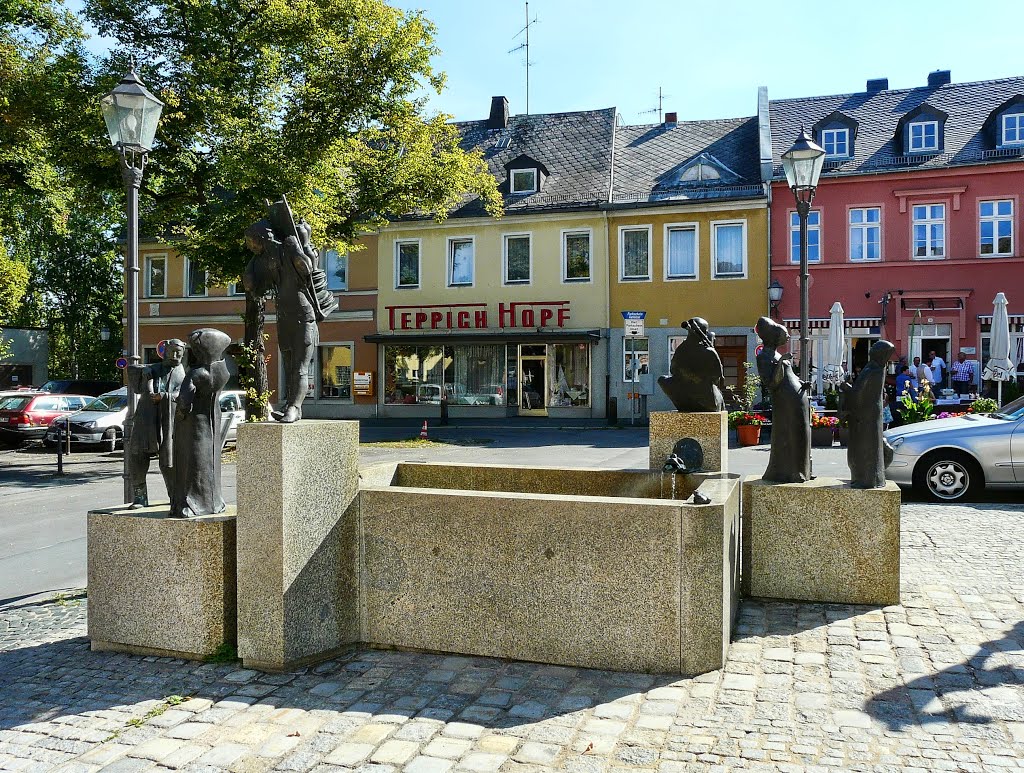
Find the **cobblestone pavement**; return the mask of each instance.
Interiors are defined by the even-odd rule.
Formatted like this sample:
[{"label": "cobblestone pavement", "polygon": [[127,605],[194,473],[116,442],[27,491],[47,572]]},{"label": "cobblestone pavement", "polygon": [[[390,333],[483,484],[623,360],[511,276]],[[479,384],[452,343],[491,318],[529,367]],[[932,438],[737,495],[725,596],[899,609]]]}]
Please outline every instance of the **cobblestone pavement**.
[{"label": "cobblestone pavement", "polygon": [[310,669],[279,675],[262,674],[229,664],[200,664],[87,651],[84,601],[73,599],[0,610],[0,770],[132,771],[175,768],[193,771],[362,771],[366,773],[413,773],[643,770],[657,771],[748,770],[976,771],[1024,769],[1024,505],[933,506],[908,503],[903,510],[903,605],[883,608],[745,601],[726,669],[693,679],[595,671],[475,658],[364,650]]}]

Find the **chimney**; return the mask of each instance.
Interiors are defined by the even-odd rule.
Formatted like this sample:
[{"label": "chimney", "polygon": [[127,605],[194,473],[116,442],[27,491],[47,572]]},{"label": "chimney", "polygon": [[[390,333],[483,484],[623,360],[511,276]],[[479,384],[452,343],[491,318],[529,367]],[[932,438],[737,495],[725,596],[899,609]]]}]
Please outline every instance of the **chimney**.
[{"label": "chimney", "polygon": [[677,112],[665,112],[664,125],[667,128],[671,128],[676,126],[677,122]]},{"label": "chimney", "polygon": [[869,93],[875,93],[889,89],[888,88],[888,78],[876,78],[867,80],[866,87],[866,91]]},{"label": "chimney", "polygon": [[949,84],[951,81],[951,70],[936,70],[928,74],[928,87],[934,88]]},{"label": "chimney", "polygon": [[491,102],[490,112],[487,124],[487,129],[498,129],[507,128],[509,115],[509,104],[507,98],[503,96],[493,96]]}]

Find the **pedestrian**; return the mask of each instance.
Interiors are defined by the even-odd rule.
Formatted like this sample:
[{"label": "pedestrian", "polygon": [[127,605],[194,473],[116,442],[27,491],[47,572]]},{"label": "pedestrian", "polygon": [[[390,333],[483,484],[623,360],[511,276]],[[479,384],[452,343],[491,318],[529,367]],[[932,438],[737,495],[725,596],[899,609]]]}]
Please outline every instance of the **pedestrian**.
[{"label": "pedestrian", "polygon": [[905,395],[909,395],[912,400],[917,401],[917,386],[913,377],[911,367],[904,364],[901,371],[896,380],[896,396],[897,404]]},{"label": "pedestrian", "polygon": [[973,364],[966,361],[966,356],[964,352],[959,352],[957,356],[957,362],[953,363],[951,367],[951,384],[957,395],[962,396],[970,392],[974,381],[974,369]]},{"label": "pedestrian", "polygon": [[935,390],[941,389],[944,385],[945,372],[947,368],[945,361],[934,350],[929,352],[929,360],[932,371],[932,383]]},{"label": "pedestrian", "polygon": [[916,389],[923,389],[926,384],[932,382],[932,375],[931,368],[926,364],[922,362],[920,357],[915,357],[913,361],[914,363],[914,371],[913,376]]}]

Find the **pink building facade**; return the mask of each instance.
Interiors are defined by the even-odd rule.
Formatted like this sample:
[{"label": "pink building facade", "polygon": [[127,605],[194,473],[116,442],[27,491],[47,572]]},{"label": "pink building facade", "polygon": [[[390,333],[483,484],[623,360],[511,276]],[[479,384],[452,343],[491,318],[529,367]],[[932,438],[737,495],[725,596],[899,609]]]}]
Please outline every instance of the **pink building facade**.
[{"label": "pink building facade", "polygon": [[798,337],[800,310],[798,224],[793,197],[781,175],[777,157],[790,146],[801,124],[815,129],[815,138],[829,153],[809,218],[810,300],[812,363],[824,364],[830,307],[839,300],[845,313],[848,369],[864,365],[871,342],[883,337],[896,345],[896,353],[911,358],[935,351],[949,364],[961,351],[976,364],[976,377],[986,360],[993,301],[999,291],[1007,295],[1011,320],[1011,361],[1024,362],[1024,211],[1024,133],[1018,134],[1017,105],[1024,103],[1024,79],[953,85],[946,80],[922,89],[895,91],[880,89],[859,94],[772,103],[773,176],[771,188],[771,274],[785,289],[775,314]]}]

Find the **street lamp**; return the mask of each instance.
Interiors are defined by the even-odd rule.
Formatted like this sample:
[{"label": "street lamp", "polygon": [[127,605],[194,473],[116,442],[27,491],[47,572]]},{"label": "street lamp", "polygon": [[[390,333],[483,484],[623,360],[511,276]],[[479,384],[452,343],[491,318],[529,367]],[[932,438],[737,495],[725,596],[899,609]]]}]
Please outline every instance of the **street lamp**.
[{"label": "street lamp", "polygon": [[777,279],[773,279],[772,283],[767,288],[770,305],[770,314],[773,318],[778,312],[779,306],[783,297],[784,289]]},{"label": "street lamp", "polygon": [[[152,147],[163,104],[142,83],[133,67],[132,71],[122,79],[115,89],[101,98],[100,105],[111,142],[120,157],[122,175],[126,188],[126,209],[127,225],[125,270],[128,331],[127,353],[130,365],[140,363],[139,348],[138,289],[139,280],[138,251],[138,198],[147,156]],[[129,378],[127,387],[128,402],[124,436],[124,495],[126,503],[131,504],[134,498],[128,468],[129,461],[128,446],[136,401]]]},{"label": "street lamp", "polygon": [[111,331],[107,327],[103,327],[100,332],[101,341],[105,342],[109,341],[111,335]]},{"label": "street lamp", "polygon": [[[825,159],[826,151],[812,140],[803,127],[792,147],[781,155],[783,168],[789,185],[794,194],[799,221],[800,251],[800,376],[806,389],[810,392],[809,301],[809,271],[807,251],[807,222],[810,209]],[[808,446],[805,467],[808,481],[811,473],[810,451]],[[809,414],[807,420],[809,425],[811,420]]]}]

